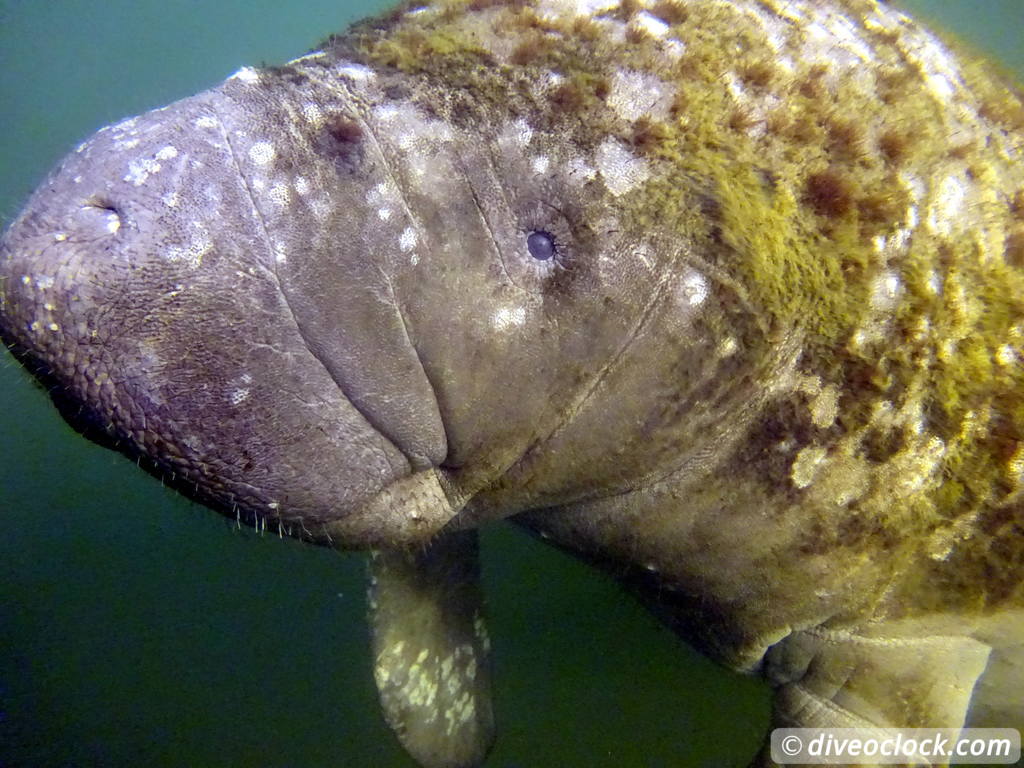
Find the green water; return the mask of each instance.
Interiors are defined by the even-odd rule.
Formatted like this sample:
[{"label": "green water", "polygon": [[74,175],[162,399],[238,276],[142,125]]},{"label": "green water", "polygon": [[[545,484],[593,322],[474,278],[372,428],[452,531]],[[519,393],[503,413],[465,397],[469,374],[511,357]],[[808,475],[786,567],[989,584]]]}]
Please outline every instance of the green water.
[{"label": "green water", "polygon": [[[0,766],[411,766],[379,717],[370,672],[361,559],[241,531],[164,489],[122,458],[75,437],[14,363],[3,357],[0,366]],[[755,751],[768,721],[767,688],[721,670],[690,651],[603,577],[506,527],[484,534],[485,578],[495,650],[498,739],[489,768],[598,768],[743,765]],[[0,0],[0,117],[5,135],[0,157],[0,217],[7,221],[46,171],[63,153],[97,127],[213,85],[243,64],[283,62],[381,4],[316,0],[270,2],[155,0],[110,2]],[[1022,0],[908,3],[1024,73],[1024,55],[1018,46],[1024,15]]]}]

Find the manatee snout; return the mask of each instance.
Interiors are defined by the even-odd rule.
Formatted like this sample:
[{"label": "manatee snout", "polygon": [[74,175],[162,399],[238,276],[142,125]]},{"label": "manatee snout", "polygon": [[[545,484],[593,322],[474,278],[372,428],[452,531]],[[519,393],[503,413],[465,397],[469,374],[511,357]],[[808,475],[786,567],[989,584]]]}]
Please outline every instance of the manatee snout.
[{"label": "manatee snout", "polygon": [[[407,456],[363,417],[309,346],[275,273],[287,236],[267,225],[261,181],[244,171],[264,159],[240,126],[260,118],[215,90],[103,129],[70,153],[37,191],[0,241],[0,335],[29,369],[39,377],[71,423],[93,439],[138,457],[167,482],[241,520],[311,538],[327,536],[321,528],[412,471]],[[230,112],[230,128],[218,113]]]}]

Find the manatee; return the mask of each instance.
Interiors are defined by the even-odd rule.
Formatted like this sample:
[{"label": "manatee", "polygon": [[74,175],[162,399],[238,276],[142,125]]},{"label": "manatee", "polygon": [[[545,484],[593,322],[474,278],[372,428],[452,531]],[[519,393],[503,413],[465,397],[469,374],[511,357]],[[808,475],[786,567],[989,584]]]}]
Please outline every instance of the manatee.
[{"label": "manatee", "polygon": [[282,68],[244,69],[213,90],[104,129],[73,151],[36,192],[0,240],[0,334],[75,427],[231,519],[328,547],[372,550],[370,599],[376,678],[385,719],[423,766],[481,765],[494,736],[476,528],[505,517],[615,576],[671,628],[725,666],[762,675],[775,686],[774,725],[1021,726],[1024,673],[1021,353],[1024,246],[1024,108],[1013,84],[887,6],[866,2],[586,2],[476,0],[407,8],[357,26]]}]

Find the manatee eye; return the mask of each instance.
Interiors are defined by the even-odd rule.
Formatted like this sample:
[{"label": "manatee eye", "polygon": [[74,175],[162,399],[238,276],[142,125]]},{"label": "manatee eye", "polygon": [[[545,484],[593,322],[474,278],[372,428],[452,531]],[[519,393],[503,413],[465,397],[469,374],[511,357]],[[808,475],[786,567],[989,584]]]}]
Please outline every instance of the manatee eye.
[{"label": "manatee eye", "polygon": [[525,291],[539,295],[550,291],[555,281],[563,285],[578,269],[574,231],[569,219],[560,208],[545,200],[534,198],[513,201],[512,216],[500,219],[507,228],[497,233],[496,240],[502,243],[499,251],[505,272],[514,284]]},{"label": "manatee eye", "polygon": [[527,245],[530,255],[535,259],[543,261],[551,259],[556,254],[556,248],[554,239],[550,233],[542,230],[537,230],[530,232],[527,238]]}]

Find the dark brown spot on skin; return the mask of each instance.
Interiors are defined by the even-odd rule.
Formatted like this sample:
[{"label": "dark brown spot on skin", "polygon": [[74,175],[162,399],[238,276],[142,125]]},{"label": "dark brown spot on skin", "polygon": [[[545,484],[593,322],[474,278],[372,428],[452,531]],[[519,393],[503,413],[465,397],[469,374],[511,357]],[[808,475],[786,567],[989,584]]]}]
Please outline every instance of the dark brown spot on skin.
[{"label": "dark brown spot on skin", "polygon": [[667,0],[661,0],[650,9],[650,13],[661,20],[670,25],[675,25],[685,23],[689,17],[688,11],[678,3]]},{"label": "dark brown spot on skin", "polygon": [[960,144],[949,149],[947,153],[947,156],[954,159],[965,160],[970,155],[972,150],[974,147],[970,144],[964,143],[966,144]]},{"label": "dark brown spot on skin", "polygon": [[573,23],[572,30],[572,34],[583,42],[591,43],[595,42],[601,38],[603,33],[599,26],[590,19],[585,17],[579,17]]},{"label": "dark brown spot on skin", "polygon": [[355,120],[341,116],[334,116],[327,121],[324,128],[325,141],[323,143],[325,152],[333,157],[339,170],[350,173],[354,171],[361,163],[364,151],[362,143],[363,135],[363,129]]},{"label": "dark brown spot on skin", "polygon": [[1017,191],[1009,205],[1011,215],[1018,220],[1024,221],[1024,189]]},{"label": "dark brown spot on skin", "polygon": [[740,79],[745,83],[756,88],[765,88],[771,83],[776,71],[775,67],[769,62],[765,61],[757,61],[744,66],[739,71]]},{"label": "dark brown spot on skin", "polygon": [[885,132],[879,137],[878,144],[879,149],[888,164],[895,166],[899,166],[906,158],[908,148],[906,136],[899,132],[891,130]]},{"label": "dark brown spot on skin", "polygon": [[681,93],[677,93],[669,110],[670,114],[673,118],[677,118],[685,113],[688,104],[688,100],[685,94]]},{"label": "dark brown spot on skin", "polygon": [[631,20],[637,13],[643,10],[643,6],[636,0],[622,0],[619,6],[609,14],[612,18],[616,18],[622,21],[627,22]]},{"label": "dark brown spot on skin", "polygon": [[799,83],[798,88],[800,94],[810,99],[819,99],[824,93],[825,88],[822,82],[823,77],[827,71],[827,67],[823,65],[815,65]]},{"label": "dark brown spot on skin", "polygon": [[1003,257],[1005,262],[1009,265],[1018,268],[1024,268],[1024,227],[1017,227],[1011,232],[1007,238]]},{"label": "dark brown spot on skin", "polygon": [[643,154],[648,154],[656,150],[668,136],[668,132],[662,124],[653,121],[646,117],[641,117],[634,124],[630,142],[637,152]]},{"label": "dark brown spot on skin", "polygon": [[544,56],[549,53],[552,48],[552,41],[542,34],[532,34],[520,43],[513,52],[510,58],[511,63],[521,66],[537,62],[543,59]]},{"label": "dark brown spot on skin", "polygon": [[905,440],[902,430],[894,428],[890,429],[871,428],[863,439],[860,446],[864,456],[867,460],[878,463],[884,463],[905,447]]},{"label": "dark brown spot on skin", "polygon": [[585,99],[579,87],[574,83],[568,82],[560,85],[549,93],[548,98],[553,106],[562,110],[570,112],[576,112],[582,109],[585,103]]},{"label": "dark brown spot on skin", "polygon": [[827,151],[837,159],[848,161],[855,160],[865,155],[864,132],[862,126],[848,120],[830,120],[827,124]]},{"label": "dark brown spot on skin", "polygon": [[812,208],[818,215],[834,218],[842,217],[851,210],[853,201],[849,183],[841,174],[834,170],[830,169],[822,172],[811,174],[806,181],[804,195],[804,202]]},{"label": "dark brown spot on skin", "polygon": [[893,68],[880,68],[875,74],[877,92],[883,102],[890,105],[902,99],[907,89],[913,87],[913,77],[907,68]]},{"label": "dark brown spot on skin", "polygon": [[652,37],[649,31],[644,28],[633,25],[627,27],[625,34],[625,38],[627,42],[635,45],[638,44],[643,44],[645,40]]},{"label": "dark brown spot on skin", "polygon": [[738,109],[731,114],[728,123],[728,127],[732,130],[738,132],[743,132],[758,122],[756,117],[751,114],[748,110],[742,109]]}]

